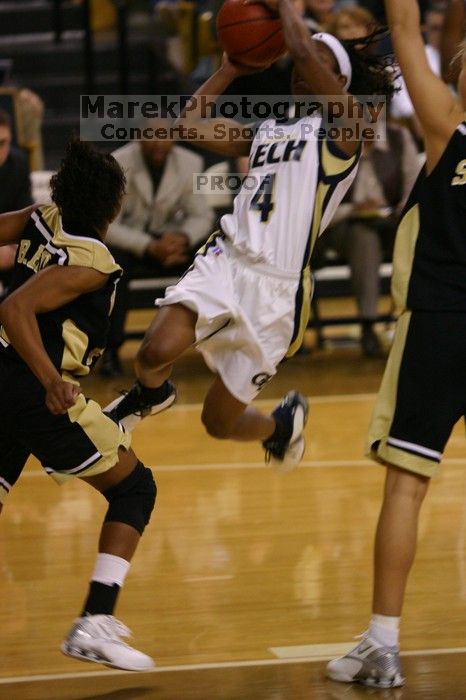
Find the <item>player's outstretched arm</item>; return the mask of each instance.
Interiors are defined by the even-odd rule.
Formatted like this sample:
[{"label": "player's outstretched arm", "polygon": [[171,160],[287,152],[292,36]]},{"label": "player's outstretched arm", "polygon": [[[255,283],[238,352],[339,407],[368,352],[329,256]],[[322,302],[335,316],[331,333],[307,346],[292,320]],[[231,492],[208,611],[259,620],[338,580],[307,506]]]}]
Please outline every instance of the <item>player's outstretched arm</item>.
[{"label": "player's outstretched arm", "polygon": [[175,124],[177,126],[180,140],[192,140],[192,134],[196,134],[194,139],[201,147],[232,158],[249,155],[252,139],[250,135],[251,129],[232,119],[226,119],[208,118],[206,107],[207,101],[216,100],[228,88],[235,78],[253,71],[248,67],[232,63],[225,53],[220,68],[195,92]]},{"label": "player's outstretched arm", "polygon": [[0,214],[0,246],[17,243],[20,239],[28,220],[32,213],[39,205],[32,205],[21,210],[10,212]]},{"label": "player's outstretched arm", "polygon": [[57,309],[81,295],[94,291],[104,285],[108,276],[90,268],[75,266],[58,266],[54,265],[43,270],[35,275],[6,298],[0,305],[0,320],[11,344],[46,389],[46,404],[53,414],[65,413],[75,402],[76,397],[80,392],[79,386],[64,381],[48,355],[44,346],[37,321],[36,315]]},{"label": "player's outstretched arm", "polygon": [[453,133],[464,117],[461,105],[441,79],[434,74],[429,66],[421,33],[419,8],[417,0],[385,0],[387,16],[397,58],[417,115],[425,132],[428,169],[432,169],[438,161]]},{"label": "player's outstretched arm", "polygon": [[[317,96],[344,96],[348,94],[345,88],[345,77],[335,75],[329,67],[321,61],[316,47],[316,43],[312,38],[308,27],[303,20],[292,0],[244,0],[248,5],[260,2],[266,5],[271,9],[279,13],[282,21],[283,32],[286,45],[293,60],[294,66],[310,90]],[[343,141],[339,141],[339,147],[349,155],[354,155],[361,145],[359,141]],[[339,120],[341,127],[345,126],[345,115]]]},{"label": "player's outstretched arm", "polygon": [[319,57],[314,41],[307,26],[292,0],[245,0],[246,4],[262,3],[280,14],[285,42],[294,63],[295,68],[315,95],[345,95],[344,81],[338,78],[327,65],[323,64]]}]

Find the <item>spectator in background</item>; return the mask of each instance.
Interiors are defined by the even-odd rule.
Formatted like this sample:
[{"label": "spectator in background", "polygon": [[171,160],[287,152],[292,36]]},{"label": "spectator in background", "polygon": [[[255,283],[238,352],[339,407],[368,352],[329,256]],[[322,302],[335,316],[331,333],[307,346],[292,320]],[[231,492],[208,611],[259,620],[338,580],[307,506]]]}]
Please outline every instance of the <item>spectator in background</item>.
[{"label": "spectator in background", "polygon": [[465,0],[449,0],[446,8],[444,25],[440,43],[442,74],[444,81],[456,86],[462,65],[459,51],[460,45],[466,33],[466,4]]},{"label": "spectator in background", "polygon": [[331,14],[334,10],[335,6],[335,0],[305,0],[305,7],[304,18],[306,19],[308,26],[316,32],[321,31],[324,26],[328,21]]},{"label": "spectator in background", "polygon": [[[22,209],[32,203],[31,187],[27,157],[23,152],[16,148],[12,147],[12,128],[10,116],[5,110],[0,110],[0,213]],[[0,286],[8,283],[9,270],[13,267],[15,255],[16,246],[0,246]]]},{"label": "spectator in background", "polygon": [[18,95],[18,104],[22,122],[24,142],[32,154],[31,161],[31,169],[36,170],[42,170],[44,167],[44,159],[42,137],[42,126],[45,107],[43,102],[38,94],[26,88],[20,88]]},{"label": "spectator in background", "polygon": [[377,26],[377,22],[375,18],[367,9],[357,6],[343,8],[332,14],[326,26],[326,31],[334,35],[341,40],[350,40],[355,39],[369,35]]},{"label": "spectator in background", "polygon": [[374,330],[374,324],[378,315],[378,301],[380,294],[380,279],[379,268],[384,259],[390,259],[399,216],[420,169],[416,146],[408,129],[387,123],[387,140],[367,142],[364,146],[357,175],[345,201],[337,209],[331,230],[322,239],[322,245],[335,249],[347,259],[350,267],[353,288],[361,321],[361,347],[365,357],[382,357],[383,350],[379,339]]},{"label": "spectator in background", "polygon": [[44,104],[41,98],[34,92],[26,88],[19,88],[12,83],[9,77],[12,62],[7,59],[1,62],[6,64],[0,70],[0,86],[5,87],[11,87],[17,89],[17,100],[16,105],[21,123],[21,135],[25,145],[30,149],[32,156],[32,160],[31,167],[36,170],[41,170],[44,166],[42,139],[42,125],[44,110]]},{"label": "spectator in background", "polygon": [[[121,211],[117,219],[109,228],[107,242],[116,260],[124,268],[124,275],[118,286],[107,345],[107,350],[102,360],[100,371],[103,376],[118,376],[121,372],[118,350],[124,339],[124,327],[129,298],[129,281],[139,272],[152,277],[181,275],[192,260],[195,251],[208,234],[212,226],[214,215],[203,194],[193,194],[193,174],[204,171],[204,161],[200,155],[167,139],[154,137],[154,140],[130,143],[116,150],[113,155],[125,172],[127,184]],[[168,121],[158,121],[150,124],[156,129],[166,130],[169,125]]]},{"label": "spectator in background", "polygon": [[438,4],[430,7],[425,14],[424,29],[424,33],[426,45],[426,51],[429,62],[437,76],[441,74],[441,57],[440,52],[445,21],[445,9],[443,4]]}]

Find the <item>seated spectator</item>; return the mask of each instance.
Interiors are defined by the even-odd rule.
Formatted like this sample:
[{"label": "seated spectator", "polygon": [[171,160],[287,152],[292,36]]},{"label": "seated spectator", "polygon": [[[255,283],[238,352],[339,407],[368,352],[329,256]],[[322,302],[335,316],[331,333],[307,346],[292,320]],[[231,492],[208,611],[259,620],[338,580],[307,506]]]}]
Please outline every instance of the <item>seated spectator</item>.
[{"label": "seated spectator", "polygon": [[[5,110],[0,110],[0,213],[21,209],[32,204],[31,187],[27,157],[23,152],[11,146],[12,138],[12,128],[10,116]],[[0,285],[8,284],[8,272],[13,266],[16,246],[2,246],[0,250]]]},{"label": "seated spectator", "polygon": [[[107,345],[107,350],[103,357],[100,372],[105,376],[117,376],[122,372],[117,351],[124,339],[124,327],[129,298],[129,282],[138,271],[150,277],[180,275],[190,263],[196,250],[211,230],[214,214],[203,195],[193,193],[193,174],[204,171],[204,161],[200,155],[167,139],[154,138],[150,141],[134,142],[117,149],[113,154],[123,169],[127,179],[126,192],[119,216],[109,229],[106,241],[116,260],[123,268],[124,274],[118,286]],[[153,123],[154,128],[167,128],[167,122]]]},{"label": "seated spectator", "polygon": [[14,85],[9,77],[10,70],[0,71],[0,86],[5,87],[12,87],[17,89],[17,102],[16,106],[22,127],[22,136],[25,144],[32,149],[32,162],[31,167],[36,170],[42,170],[44,166],[42,139],[42,125],[44,110],[44,104],[41,98],[34,92],[26,88],[21,88]]},{"label": "seated spectator", "polygon": [[359,315],[362,320],[361,343],[363,354],[368,357],[380,357],[383,353],[380,341],[373,328],[378,312],[377,308],[380,291],[379,268],[384,259],[390,259],[399,215],[417,176],[420,167],[415,144],[408,129],[394,124],[387,124],[387,139],[366,143],[355,180],[345,200],[337,210],[332,228],[322,238],[322,246],[332,248],[347,259],[351,270],[352,283],[356,299]]},{"label": "seated spectator", "polygon": [[22,121],[24,142],[27,146],[32,149],[32,157],[31,168],[35,170],[42,170],[44,167],[44,159],[42,137],[42,125],[45,106],[38,94],[26,88],[20,88],[18,95],[18,103]]}]

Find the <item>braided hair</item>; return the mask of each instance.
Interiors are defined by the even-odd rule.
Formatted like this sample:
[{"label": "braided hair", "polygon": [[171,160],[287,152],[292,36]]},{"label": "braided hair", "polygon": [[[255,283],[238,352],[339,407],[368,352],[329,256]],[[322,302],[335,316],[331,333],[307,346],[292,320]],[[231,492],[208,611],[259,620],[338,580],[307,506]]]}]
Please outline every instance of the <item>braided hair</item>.
[{"label": "braided hair", "polygon": [[380,27],[364,37],[348,40],[339,40],[349,55],[352,67],[352,79],[348,91],[354,95],[385,95],[388,99],[396,92],[395,81],[400,75],[390,41],[388,48],[386,44],[389,36],[387,27]]}]

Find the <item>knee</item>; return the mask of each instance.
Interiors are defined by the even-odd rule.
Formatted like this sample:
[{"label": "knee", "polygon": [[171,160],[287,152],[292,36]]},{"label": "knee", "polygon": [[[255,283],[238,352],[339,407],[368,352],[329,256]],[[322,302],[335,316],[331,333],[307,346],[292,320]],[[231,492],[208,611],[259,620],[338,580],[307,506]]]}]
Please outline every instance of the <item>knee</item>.
[{"label": "knee", "polygon": [[136,529],[141,535],[149,521],[155,505],[157,490],[155,481],[151,470],[146,467],[139,461],[131,474],[118,484],[102,492],[109,504],[108,510],[105,518],[105,522],[122,522]]},{"label": "knee", "polygon": [[172,363],[174,359],[174,350],[170,338],[157,337],[157,339],[151,338],[143,342],[137,354],[137,362],[142,368],[154,370]]},{"label": "knee", "polygon": [[204,407],[201,417],[202,422],[209,436],[222,440],[231,438],[232,434],[232,426],[221,418],[218,414],[216,415]]},{"label": "knee", "polygon": [[413,506],[419,508],[421,505],[427,492],[430,481],[431,480],[427,477],[400,469],[388,467],[386,487],[386,497],[393,498],[403,499],[410,502]]}]

